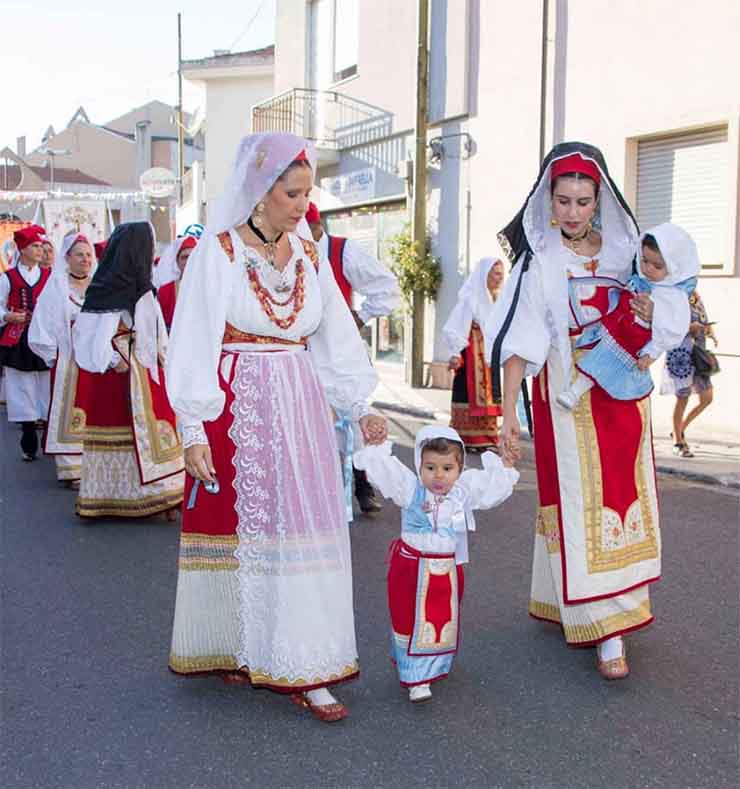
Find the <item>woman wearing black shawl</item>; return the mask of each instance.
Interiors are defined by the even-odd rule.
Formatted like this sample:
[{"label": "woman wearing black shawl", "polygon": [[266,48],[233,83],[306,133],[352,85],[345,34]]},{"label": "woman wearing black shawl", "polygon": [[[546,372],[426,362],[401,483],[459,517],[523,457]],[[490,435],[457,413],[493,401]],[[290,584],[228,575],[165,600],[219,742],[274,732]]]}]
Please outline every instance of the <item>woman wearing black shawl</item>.
[{"label": "woman wearing black shawl", "polygon": [[84,303],[73,330],[74,352],[80,371],[76,404],[80,418],[86,419],[81,481],[76,512],[83,517],[141,517],[165,511],[173,521],[183,496],[183,455],[173,412],[167,399],[161,366],[166,348],[167,334],[151,283],[154,242],[151,226],[144,221],[119,225],[109,239],[105,252],[86,294]]},{"label": "woman wearing black shawl", "polygon": [[[635,219],[609,174],[600,150],[583,143],[566,143],[556,146],[546,157],[538,178],[522,209],[499,237],[514,267],[485,331],[495,379],[501,364],[504,370],[502,449],[511,459],[518,455],[519,427],[515,404],[523,376],[533,376],[532,399],[539,498],[529,611],[532,616],[561,624],[567,643],[576,646],[598,645],[597,664],[601,675],[611,680],[627,676],[628,669],[622,636],[652,622],[648,585],[660,576],[660,537],[648,398],[637,402],[615,401],[597,386],[570,413],[556,404],[556,396],[567,387],[574,374],[573,362],[599,338],[600,319],[614,306],[616,295],[631,273],[639,235]],[[632,306],[639,318],[650,321],[652,310],[650,300],[636,299]]]}]

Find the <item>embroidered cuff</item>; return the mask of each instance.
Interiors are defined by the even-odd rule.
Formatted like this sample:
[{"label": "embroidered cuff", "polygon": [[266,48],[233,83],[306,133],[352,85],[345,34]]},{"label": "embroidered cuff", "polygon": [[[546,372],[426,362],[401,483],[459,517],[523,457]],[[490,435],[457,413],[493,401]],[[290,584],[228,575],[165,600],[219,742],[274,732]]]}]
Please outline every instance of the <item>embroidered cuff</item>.
[{"label": "embroidered cuff", "polygon": [[194,423],[196,424],[184,425],[182,427],[182,437],[183,449],[186,449],[192,446],[199,445],[209,445],[208,439],[204,429],[202,423]]}]

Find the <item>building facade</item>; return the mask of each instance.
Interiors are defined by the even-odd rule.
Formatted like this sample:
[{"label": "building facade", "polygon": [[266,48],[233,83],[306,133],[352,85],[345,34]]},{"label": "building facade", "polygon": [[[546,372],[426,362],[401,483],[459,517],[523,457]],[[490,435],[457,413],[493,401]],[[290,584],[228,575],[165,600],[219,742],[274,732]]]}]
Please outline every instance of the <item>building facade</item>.
[{"label": "building facade", "polygon": [[[428,220],[433,249],[444,270],[439,297],[427,312],[425,362],[443,364],[448,354],[439,333],[464,278],[481,256],[502,254],[495,235],[519,209],[539,168],[541,137],[545,149],[562,140],[583,140],[599,145],[643,228],[668,220],[683,225],[696,239],[703,262],[699,288],[718,335],[722,373],[716,380],[715,402],[691,431],[696,435],[740,438],[740,426],[731,399],[740,382],[740,315],[733,305],[740,295],[738,215],[740,96],[735,76],[740,72],[740,52],[733,43],[740,24],[740,5],[730,0],[693,4],[559,0],[526,0],[518,5],[501,0],[430,0],[428,186]],[[412,155],[416,81],[416,3],[382,0],[278,0],[276,24],[275,95],[253,110],[254,129],[280,128],[315,138],[320,151],[317,196],[331,231],[352,235],[383,258],[391,237],[408,219],[408,161]],[[408,354],[403,342],[404,319],[376,328],[375,349],[395,361]],[[673,398],[654,396],[656,429],[668,432]],[[543,7],[548,7],[543,87]]]},{"label": "building facade", "polygon": [[207,207],[221,193],[232,166],[236,149],[240,139],[251,131],[252,107],[274,93],[274,45],[260,49],[244,52],[217,51],[213,56],[197,60],[182,61],[182,77],[205,90],[201,129],[204,135],[205,151],[204,171],[195,171],[192,187],[184,197],[183,205],[178,212],[178,230],[193,221],[204,222],[207,217]]}]

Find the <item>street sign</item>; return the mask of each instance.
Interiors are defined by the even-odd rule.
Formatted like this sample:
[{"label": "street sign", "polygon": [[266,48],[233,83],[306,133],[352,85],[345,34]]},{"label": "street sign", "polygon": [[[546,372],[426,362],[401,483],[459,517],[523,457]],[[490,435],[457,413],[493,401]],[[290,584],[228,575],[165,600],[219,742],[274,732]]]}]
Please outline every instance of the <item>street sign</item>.
[{"label": "street sign", "polygon": [[177,187],[177,179],[175,175],[171,170],[161,167],[156,167],[146,170],[140,177],[140,188],[146,195],[157,198],[170,196],[174,193]]}]

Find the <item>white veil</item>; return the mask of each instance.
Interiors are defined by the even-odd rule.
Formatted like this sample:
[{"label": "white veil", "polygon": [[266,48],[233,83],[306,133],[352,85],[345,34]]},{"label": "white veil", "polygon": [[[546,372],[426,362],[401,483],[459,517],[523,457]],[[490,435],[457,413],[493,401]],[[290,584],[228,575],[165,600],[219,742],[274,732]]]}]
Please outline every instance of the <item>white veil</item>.
[{"label": "white veil", "polygon": [[71,315],[68,254],[76,243],[83,242],[89,245],[92,257],[92,266],[90,272],[90,279],[94,275],[97,265],[95,253],[92,243],[82,233],[74,232],[65,235],[55,257],[51,275],[38,300],[29,332],[29,344],[32,350],[46,361],[50,366],[58,353],[68,359],[72,354]]},{"label": "white veil", "polygon": [[279,133],[262,133],[246,136],[239,144],[233,169],[222,194],[215,203],[206,230],[214,234],[229,230],[247,220],[257,204],[267,193],[281,174],[303,151],[314,173],[316,169],[316,156],[314,146],[304,139],[291,134]]},{"label": "white veil", "polygon": [[157,265],[153,267],[152,274],[152,283],[154,287],[158,289],[170,282],[180,279],[180,271],[177,264],[177,260],[182,244],[185,240],[187,236],[183,236],[175,239],[168,244],[163,252]]}]

